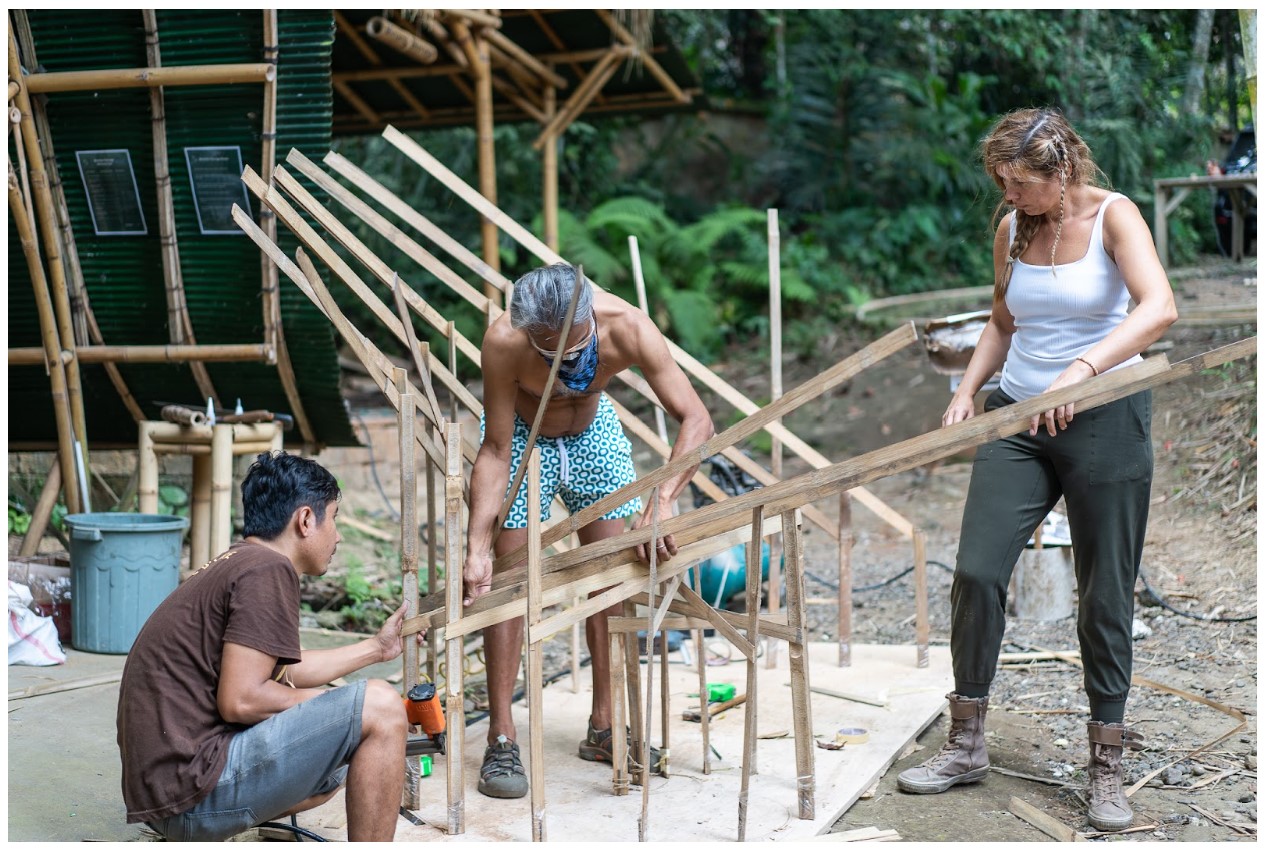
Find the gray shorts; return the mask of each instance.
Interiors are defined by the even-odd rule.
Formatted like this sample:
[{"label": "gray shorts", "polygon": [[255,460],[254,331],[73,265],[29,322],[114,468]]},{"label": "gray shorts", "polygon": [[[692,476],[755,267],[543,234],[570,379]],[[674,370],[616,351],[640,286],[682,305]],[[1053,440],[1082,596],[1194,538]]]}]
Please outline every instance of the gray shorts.
[{"label": "gray shorts", "polygon": [[331,690],[276,715],[235,735],[230,743],[227,763],[217,784],[206,798],[184,813],[148,823],[171,842],[222,841],[285,814],[287,810],[309,798],[336,790],[346,781],[348,763],[359,743],[366,684],[363,680]]}]

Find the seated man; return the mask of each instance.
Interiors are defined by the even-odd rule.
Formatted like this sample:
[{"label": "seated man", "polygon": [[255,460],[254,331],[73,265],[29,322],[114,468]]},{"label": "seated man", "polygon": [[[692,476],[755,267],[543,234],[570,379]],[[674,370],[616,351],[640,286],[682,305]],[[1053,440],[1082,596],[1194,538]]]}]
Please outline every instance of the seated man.
[{"label": "seated man", "polygon": [[243,482],[244,539],[199,569],[161,603],[144,625],[128,655],[119,691],[117,736],[122,762],[122,790],[129,822],[144,822],[171,841],[223,841],[260,823],[312,808],[329,800],[346,781],[348,840],[391,841],[394,834],[403,785],[407,720],[401,695],[384,680],[359,681],[329,691],[321,686],[368,665],[389,661],[402,654],[401,626],[406,607],[396,610],[375,637],[334,649],[300,650],[300,577],[324,575],[341,538],[335,524],[340,491],[334,477],[317,462],[281,452],[258,456]]},{"label": "seated man", "polygon": [[[487,329],[482,348],[484,403],[483,440],[472,471],[467,558],[463,569],[466,605],[490,589],[493,577],[493,551],[502,556],[524,545],[529,511],[546,521],[554,495],[559,494],[573,515],[636,480],[630,445],[603,390],[616,373],[637,365],[666,410],[680,425],[671,457],[693,450],[715,434],[710,416],[648,315],[584,281],[571,328],[562,329],[575,285],[575,272],[569,265],[555,264],[527,273],[514,284],[510,308]],[[528,790],[511,712],[523,638],[523,620],[518,618],[484,629],[490,713],[489,739],[478,787],[481,794],[503,798],[521,798]],[[586,620],[586,638],[593,667],[593,702],[587,737],[578,746],[581,759],[612,762],[610,670],[607,617],[622,612],[617,604]],[[514,470],[529,457],[527,442],[561,337],[566,339],[565,353],[537,435],[542,471],[541,507],[528,508],[526,476],[499,532],[493,530]],[[580,543],[587,544],[616,535],[624,529],[624,519],[642,510],[640,498],[635,498],[578,530]],[[671,517],[675,500],[695,472],[694,467],[663,484],[659,494],[659,519]],[[673,536],[655,542],[661,561],[677,553]],[[653,507],[641,515],[636,527],[650,525]],[[649,552],[639,546],[639,555],[648,560]],[[652,752],[650,768],[659,761]]]}]

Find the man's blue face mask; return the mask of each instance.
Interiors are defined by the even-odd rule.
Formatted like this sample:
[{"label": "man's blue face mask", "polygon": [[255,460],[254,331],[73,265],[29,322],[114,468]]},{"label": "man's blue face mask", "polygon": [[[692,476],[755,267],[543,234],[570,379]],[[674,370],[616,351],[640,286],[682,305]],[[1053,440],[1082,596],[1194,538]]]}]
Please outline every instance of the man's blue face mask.
[{"label": "man's blue face mask", "polygon": [[[560,360],[558,376],[565,386],[574,391],[586,391],[593,380],[599,361],[599,353],[596,320],[591,318],[590,332],[585,341],[564,352]],[[529,336],[529,341],[547,363],[553,365],[554,352],[538,346]]]}]

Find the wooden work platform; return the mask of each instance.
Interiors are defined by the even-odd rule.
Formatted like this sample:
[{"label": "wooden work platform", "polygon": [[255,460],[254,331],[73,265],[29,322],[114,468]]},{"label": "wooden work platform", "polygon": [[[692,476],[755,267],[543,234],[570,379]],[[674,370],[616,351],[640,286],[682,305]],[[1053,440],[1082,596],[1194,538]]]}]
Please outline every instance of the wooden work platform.
[{"label": "wooden work platform", "polygon": [[[816,741],[832,741],[841,727],[866,729],[869,741],[833,751],[814,747],[816,779],[815,818],[797,819],[792,709],[786,649],[780,650],[778,667],[770,669],[759,659],[757,773],[752,776],[746,837],[754,842],[802,839],[829,831],[835,822],[881,775],[946,706],[944,695],[953,688],[948,647],[931,647],[929,668],[917,668],[915,646],[855,646],[852,667],[837,668],[838,649],[834,643],[810,644],[810,675],[813,730]],[[674,653],[668,658],[671,684],[670,778],[651,777],[646,841],[736,840],[744,712],[742,705],[713,717],[710,740],[722,759],[713,758],[712,775],[702,775],[700,724],[682,721],[681,711],[700,702],[687,694],[698,691],[698,674]],[[612,795],[610,770],[577,757],[577,744],[584,738],[591,699],[588,667],[575,694],[567,678],[545,689],[546,841],[637,842],[643,790],[635,786],[626,797]],[[413,813],[425,823],[417,827],[402,817],[398,822],[395,841],[454,842],[531,841],[530,798],[498,801],[478,794],[476,784],[487,732],[486,720],[466,728],[465,834],[446,835],[447,807],[444,757],[436,757],[434,773],[421,781],[422,807]],[[299,824],[333,841],[347,838],[342,797],[299,817]],[[746,660],[737,658],[727,665],[708,667],[709,682],[730,682],[741,694],[746,678]],[[513,707],[526,765],[528,720],[526,701]],[[817,690],[842,692],[887,703],[883,707],[832,697]],[[660,700],[657,689],[654,701],[653,744],[661,743]]]}]

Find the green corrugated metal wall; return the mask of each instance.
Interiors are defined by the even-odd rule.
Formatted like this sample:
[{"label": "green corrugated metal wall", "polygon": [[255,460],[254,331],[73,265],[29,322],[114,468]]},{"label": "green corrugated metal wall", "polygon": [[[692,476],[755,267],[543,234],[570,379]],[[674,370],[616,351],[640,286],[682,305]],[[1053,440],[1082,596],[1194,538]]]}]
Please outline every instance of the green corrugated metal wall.
[{"label": "green corrugated metal wall", "polygon": [[[46,110],[89,299],[107,344],[169,344],[154,173],[149,90],[140,88],[50,95]],[[260,172],[263,84],[165,88],[168,150],[182,277],[198,344],[240,344],[263,342],[259,251],[246,235],[205,236],[200,233],[183,149],[194,146],[240,146],[244,164]],[[329,149],[331,120],[330,56],[335,31],[331,11],[278,11],[280,53],[277,83],[278,157],[294,146],[317,160]],[[28,12],[38,63],[48,72],[146,66],[145,35],[140,11],[32,11]],[[332,327],[284,275],[279,276],[284,330],[303,405],[319,442],[329,445],[357,444],[338,387],[339,373]],[[157,21],[163,66],[259,62],[262,57],[263,11],[157,11]],[[148,235],[96,237],[75,156],[77,150],[127,148],[139,187]],[[56,441],[48,379],[41,367],[9,368],[9,442]],[[222,403],[230,407],[239,396],[245,408],[290,412],[275,366],[248,363],[206,363]],[[83,366],[88,434],[92,443],[135,443],[135,426],[101,366]],[[200,394],[187,365],[119,365],[129,388],[149,417],[158,417],[158,401],[197,403]],[[9,345],[16,348],[41,345],[28,270],[11,222],[9,242]],[[279,243],[291,255],[296,243],[286,228],[279,227]],[[258,215],[258,201],[251,196],[252,211]],[[297,429],[286,437],[299,442]]]}]

